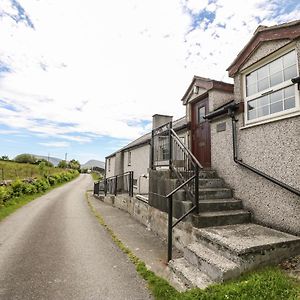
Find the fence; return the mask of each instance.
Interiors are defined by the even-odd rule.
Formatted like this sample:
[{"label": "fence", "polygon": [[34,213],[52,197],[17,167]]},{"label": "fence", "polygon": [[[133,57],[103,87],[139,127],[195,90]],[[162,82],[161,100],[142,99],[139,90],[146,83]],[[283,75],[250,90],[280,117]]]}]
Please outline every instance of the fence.
[{"label": "fence", "polygon": [[133,171],[130,171],[125,173],[107,178],[103,181],[101,181],[94,183],[94,194],[98,194],[99,195],[102,191],[105,195],[110,194],[114,195],[121,194],[127,194],[132,197],[133,195]]}]

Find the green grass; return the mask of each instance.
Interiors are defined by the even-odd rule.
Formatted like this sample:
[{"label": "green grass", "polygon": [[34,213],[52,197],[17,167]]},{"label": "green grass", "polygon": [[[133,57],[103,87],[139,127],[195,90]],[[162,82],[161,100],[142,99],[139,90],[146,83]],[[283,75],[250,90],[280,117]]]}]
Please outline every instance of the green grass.
[{"label": "green grass", "polygon": [[102,179],[104,177],[98,173],[94,172],[92,172],[90,173],[94,181],[98,181]]},{"label": "green grass", "polygon": [[145,263],[135,256],[129,248],[125,246],[119,238],[115,234],[111,228],[105,223],[104,218],[94,208],[86,193],[88,205],[100,224],[105,228],[110,235],[112,239],[116,244],[129,258],[135,265],[137,271],[140,275],[148,284],[149,289],[156,300],[282,300],[293,300],[300,299],[300,283],[289,277],[281,270],[277,267],[271,267],[247,274],[236,280],[222,284],[218,284],[211,286],[204,290],[198,289],[194,289],[180,293],[175,289],[164,279],[158,276],[153,272],[147,269]]},{"label": "green grass", "polygon": [[[18,178],[22,179],[29,178],[40,178],[42,175],[38,165],[26,163],[20,163],[9,161],[0,161],[0,180],[14,180]],[[65,170],[64,169],[51,167],[45,167],[45,174],[50,175],[56,174],[61,172]]]},{"label": "green grass", "polygon": [[[15,197],[11,199],[2,206],[0,206],[0,222],[5,218],[14,212],[21,207],[41,196],[49,192],[54,189],[63,185],[67,182],[62,182],[64,183],[59,183],[55,185],[50,187],[47,191],[41,192],[35,194],[29,195],[23,195],[19,197]],[[79,176],[76,176],[68,182],[72,181],[73,180]]]}]

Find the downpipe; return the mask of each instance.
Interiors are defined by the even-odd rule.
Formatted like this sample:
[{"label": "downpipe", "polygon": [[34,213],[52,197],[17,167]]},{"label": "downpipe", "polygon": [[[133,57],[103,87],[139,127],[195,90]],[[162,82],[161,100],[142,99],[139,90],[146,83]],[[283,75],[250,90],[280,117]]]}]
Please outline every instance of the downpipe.
[{"label": "downpipe", "polygon": [[300,191],[276,179],[253,167],[245,163],[240,159],[238,158],[237,135],[237,131],[236,124],[238,121],[235,116],[234,110],[233,110],[229,108],[228,113],[231,118],[232,122],[232,134],[233,154],[233,158],[234,162],[253,172],[257,174],[285,189],[299,196],[300,196]]}]

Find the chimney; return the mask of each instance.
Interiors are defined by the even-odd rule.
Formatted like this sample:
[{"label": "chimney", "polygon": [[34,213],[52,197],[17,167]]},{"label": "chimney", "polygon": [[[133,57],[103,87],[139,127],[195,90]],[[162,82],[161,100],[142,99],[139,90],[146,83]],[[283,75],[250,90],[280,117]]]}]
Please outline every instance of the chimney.
[{"label": "chimney", "polygon": [[167,123],[172,121],[173,116],[164,115],[156,114],[152,116],[152,129],[155,129]]}]

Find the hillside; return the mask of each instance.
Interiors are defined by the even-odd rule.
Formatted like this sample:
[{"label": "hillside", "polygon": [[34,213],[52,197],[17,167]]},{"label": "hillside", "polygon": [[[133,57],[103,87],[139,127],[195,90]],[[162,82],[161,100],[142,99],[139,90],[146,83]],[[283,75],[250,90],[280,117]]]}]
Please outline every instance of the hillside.
[{"label": "hillside", "polygon": [[97,160],[90,160],[88,161],[84,164],[80,166],[83,168],[87,168],[98,167],[104,170],[105,168],[105,163],[101,161]]},{"label": "hillside", "polygon": [[[55,166],[57,166],[62,159],[61,159],[54,157],[49,156],[49,162],[50,162]],[[48,161],[48,156],[38,155],[34,154],[30,154],[36,157],[38,159],[44,159]]]},{"label": "hillside", "polygon": [[[28,178],[38,178],[42,176],[42,171],[40,170],[38,165],[31,164],[27,163],[19,163],[10,161],[6,161],[0,160],[0,181],[5,180],[13,180],[17,178],[23,179]],[[48,175],[55,174],[60,172],[64,170],[63,169],[51,167],[45,167],[44,172]]]}]

